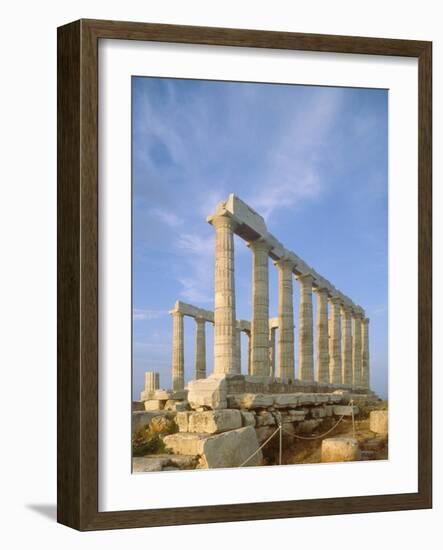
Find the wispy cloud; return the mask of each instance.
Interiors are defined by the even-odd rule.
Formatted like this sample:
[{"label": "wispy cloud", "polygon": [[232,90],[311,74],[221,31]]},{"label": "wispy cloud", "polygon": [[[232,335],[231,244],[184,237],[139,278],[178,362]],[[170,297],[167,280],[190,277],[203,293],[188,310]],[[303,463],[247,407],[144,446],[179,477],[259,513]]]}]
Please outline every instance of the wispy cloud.
[{"label": "wispy cloud", "polygon": [[183,219],[178,216],[174,211],[157,208],[154,208],[149,211],[151,215],[167,225],[173,228],[175,228],[183,224]]},{"label": "wispy cloud", "polygon": [[166,316],[169,312],[165,310],[159,310],[139,309],[133,309],[133,321],[148,321],[157,319]]}]

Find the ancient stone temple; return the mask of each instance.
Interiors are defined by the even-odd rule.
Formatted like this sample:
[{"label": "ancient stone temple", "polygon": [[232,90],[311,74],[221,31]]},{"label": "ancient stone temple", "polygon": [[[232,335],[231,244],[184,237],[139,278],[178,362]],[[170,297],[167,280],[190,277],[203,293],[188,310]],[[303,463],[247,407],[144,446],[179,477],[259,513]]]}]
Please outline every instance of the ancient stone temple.
[{"label": "ancient stone temple", "polygon": [[[214,374],[237,374],[241,373],[240,335],[242,331],[248,335],[249,341],[247,374],[251,376],[272,377],[285,381],[296,380],[362,389],[369,388],[369,321],[365,316],[364,310],[269,233],[263,218],[232,193],[226,201],[217,205],[216,210],[207,220],[215,230],[215,268],[214,311],[207,311],[179,301],[171,312],[173,319],[172,363],[172,386],[174,390],[184,389],[183,316],[190,316],[196,320],[195,358],[195,379],[206,378],[205,323],[211,323],[214,328]],[[251,252],[252,266],[252,313],[250,321],[236,319],[234,233],[243,239]],[[278,272],[278,318],[269,318],[269,258]],[[298,284],[300,293],[299,312],[294,312],[293,303],[294,286]],[[316,296],[316,319],[313,318],[313,292]],[[298,370],[296,373],[295,348],[296,342],[298,349]]]},{"label": "ancient stone temple", "polygon": [[[360,414],[358,404],[377,408],[378,397],[369,389],[369,323],[364,310],[292,251],[288,249],[269,232],[263,218],[232,193],[207,219],[215,231],[214,310],[206,310],[178,300],[170,312],[172,320],[172,389],[160,389],[158,373],[150,372],[145,374],[145,387],[133,410],[133,431],[153,424],[169,429],[161,439],[169,454],[134,459],[136,471],[159,469],[230,467],[261,465],[265,459],[262,449],[277,430],[287,438],[310,433],[324,425],[324,432],[329,434],[331,423]],[[244,240],[250,252],[252,265],[251,298],[251,319],[237,319],[236,308],[234,234]],[[361,452],[353,438],[342,441],[325,442],[324,461],[336,460],[339,446],[345,460],[358,460],[372,451]],[[184,316],[195,320],[194,361],[192,379],[185,385],[185,365]],[[278,316],[270,318],[269,313],[269,269],[276,269],[278,277]],[[213,327],[214,350],[206,349],[206,331],[208,323]],[[241,333],[247,334],[246,357],[242,358]],[[213,372],[208,372],[207,356],[213,354]],[[294,310],[294,294],[299,290],[299,311]],[[242,364],[247,365],[247,372],[242,373]]]}]

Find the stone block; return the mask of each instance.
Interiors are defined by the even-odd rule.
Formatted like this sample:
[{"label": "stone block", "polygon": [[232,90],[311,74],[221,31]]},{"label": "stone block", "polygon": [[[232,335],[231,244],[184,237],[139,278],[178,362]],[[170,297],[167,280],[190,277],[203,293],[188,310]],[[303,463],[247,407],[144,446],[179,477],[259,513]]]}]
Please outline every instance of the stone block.
[{"label": "stone block", "polygon": [[370,418],[369,416],[370,426],[370,430],[378,434],[388,434],[388,410],[376,410],[370,412]]},{"label": "stone block", "polygon": [[184,400],[185,401],[175,401],[174,410],[178,412],[185,411],[189,409],[189,405],[188,401]]},{"label": "stone block", "polygon": [[276,427],[267,426],[263,426],[255,429],[255,430],[258,441],[261,445],[267,438],[269,438],[274,431],[275,431]]},{"label": "stone block", "polygon": [[156,399],[152,400],[149,400],[144,402],[145,410],[147,411],[151,411],[160,410],[164,409],[164,401]]},{"label": "stone block", "polygon": [[132,411],[143,411],[145,410],[144,406],[144,402],[140,400],[141,401],[137,401],[136,400],[132,401]]},{"label": "stone block", "polygon": [[155,472],[162,471],[163,467],[168,463],[168,459],[156,457],[133,457],[132,462],[132,473]]},{"label": "stone block", "polygon": [[173,453],[183,455],[203,455],[204,441],[210,436],[207,434],[187,433],[183,433],[172,434],[164,437],[163,440],[167,448],[171,450]]},{"label": "stone block", "polygon": [[178,426],[179,430],[179,432],[188,432],[189,421],[189,417],[191,413],[192,412],[186,411],[184,412],[177,412],[176,418],[175,420]]},{"label": "stone block", "polygon": [[302,393],[297,395],[299,395],[299,405],[314,405],[317,401],[317,397],[315,393]]},{"label": "stone block", "polygon": [[275,395],[274,403],[277,408],[284,408],[295,407],[299,405],[300,404],[299,395],[297,394],[282,394],[278,395]]},{"label": "stone block", "polygon": [[256,415],[256,425],[257,427],[266,426],[271,426],[276,424],[275,416],[269,412],[265,411],[263,411]]},{"label": "stone block", "polygon": [[262,459],[262,455],[254,428],[251,425],[246,427],[211,436],[204,440],[203,445],[203,457],[206,467],[211,468],[219,468],[238,467],[255,452],[257,452],[244,466],[257,466],[261,465]]},{"label": "stone block", "polygon": [[361,455],[357,440],[350,437],[335,437],[322,440],[321,457],[322,462],[332,462],[355,461],[360,459]]},{"label": "stone block", "polygon": [[169,390],[159,389],[154,392],[154,399],[166,401],[172,398],[173,392]]},{"label": "stone block", "polygon": [[235,409],[226,409],[222,410],[218,410],[201,412],[191,412],[188,418],[188,431],[195,433],[207,433],[214,434],[236,429],[242,427],[242,419],[240,411]]},{"label": "stone block", "polygon": [[334,405],[333,408],[333,414],[336,416],[352,416],[352,413],[355,417],[359,412],[359,408],[357,406],[347,405]]},{"label": "stone block", "polygon": [[266,408],[273,405],[274,401],[274,397],[272,395],[258,394],[246,393],[244,394],[238,394],[229,396],[228,400],[230,408],[240,408],[249,409]]},{"label": "stone block", "polygon": [[256,418],[255,413],[248,411],[241,411],[242,423],[242,427],[249,426],[255,426],[256,422]]},{"label": "stone block", "polygon": [[176,390],[172,392],[169,398],[170,399],[178,401],[186,400],[188,391],[185,389],[181,390]]},{"label": "stone block", "polygon": [[326,417],[331,417],[333,414],[333,406],[331,405],[325,405],[324,410],[325,408]]},{"label": "stone block", "polygon": [[312,408],[310,412],[312,418],[317,419],[326,417],[326,411],[324,407],[314,407],[316,408]]},{"label": "stone block", "polygon": [[193,380],[188,383],[188,400],[191,408],[195,409],[201,407],[205,407],[213,410],[218,409],[223,409],[227,408],[227,382],[225,376],[213,375],[205,379]]}]

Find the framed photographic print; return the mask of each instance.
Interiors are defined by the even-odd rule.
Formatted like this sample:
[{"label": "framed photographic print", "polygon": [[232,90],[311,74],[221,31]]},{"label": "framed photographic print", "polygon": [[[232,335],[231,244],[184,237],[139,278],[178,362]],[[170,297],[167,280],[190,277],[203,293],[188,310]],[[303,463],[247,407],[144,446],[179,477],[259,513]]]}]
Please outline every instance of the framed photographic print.
[{"label": "framed photographic print", "polygon": [[80,20],[58,29],[58,521],[80,530],[123,528],[427,508],[432,506],[431,417],[431,140],[431,42],[89,20]]}]

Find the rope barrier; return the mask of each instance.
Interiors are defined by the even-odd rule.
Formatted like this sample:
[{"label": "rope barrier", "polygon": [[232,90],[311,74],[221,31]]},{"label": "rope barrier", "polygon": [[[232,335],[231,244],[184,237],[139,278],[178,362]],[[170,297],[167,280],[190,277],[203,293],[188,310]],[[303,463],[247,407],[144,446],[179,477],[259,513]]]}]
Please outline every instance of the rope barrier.
[{"label": "rope barrier", "polygon": [[243,467],[246,464],[263,448],[276,434],[278,432],[281,430],[280,425],[272,434],[269,438],[266,439],[264,443],[241,464],[240,463],[239,467]]},{"label": "rope barrier", "polygon": [[[261,446],[248,457],[239,467],[245,466],[260,450],[264,448],[271,439],[279,432],[280,436],[279,441],[279,464],[282,465],[282,436],[283,432],[297,439],[306,440],[316,440],[324,437],[333,431],[340,423],[346,415],[344,413],[331,428],[324,433],[320,435],[307,437],[292,433],[284,429],[281,420],[280,413],[277,419],[274,413],[273,415],[279,425],[274,432],[263,442]],[[355,422],[353,404],[353,400],[351,399],[347,406],[351,406],[352,427],[353,431],[353,436],[355,439]]]}]

